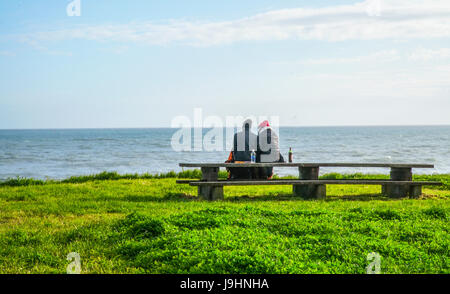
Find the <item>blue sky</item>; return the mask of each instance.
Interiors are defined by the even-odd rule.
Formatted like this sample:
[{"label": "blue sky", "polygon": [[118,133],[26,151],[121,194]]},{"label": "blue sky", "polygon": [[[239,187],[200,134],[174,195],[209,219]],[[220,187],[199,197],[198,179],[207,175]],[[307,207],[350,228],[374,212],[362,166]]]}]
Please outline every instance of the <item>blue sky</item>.
[{"label": "blue sky", "polygon": [[437,0],[345,1],[217,1],[183,0],[149,1],[81,0],[81,15],[69,17],[65,9],[71,1],[55,0],[51,1],[0,1],[0,128],[78,128],[101,127],[169,127],[173,118],[180,115],[192,116],[194,108],[201,107],[205,116],[279,116],[281,125],[301,126],[318,125],[395,125],[450,124],[450,2]]}]

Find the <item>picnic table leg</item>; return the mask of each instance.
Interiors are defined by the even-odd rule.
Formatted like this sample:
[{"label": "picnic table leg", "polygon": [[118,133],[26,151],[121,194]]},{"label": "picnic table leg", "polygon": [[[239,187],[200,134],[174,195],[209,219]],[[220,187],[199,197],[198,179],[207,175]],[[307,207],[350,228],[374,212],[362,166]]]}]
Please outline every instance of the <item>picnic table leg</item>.
[{"label": "picnic table leg", "polygon": [[[386,184],[383,188],[383,194],[384,194],[391,198],[402,198],[412,194],[416,194],[418,190],[412,186],[404,184],[400,185],[396,184]],[[391,168],[390,177],[392,181],[412,181],[412,168],[395,168]]]},{"label": "picnic table leg", "polygon": [[219,200],[223,199],[223,186],[198,186],[198,194],[202,199],[214,201],[212,200]]},{"label": "picnic table leg", "polygon": [[[223,186],[217,185],[219,186],[198,186],[198,196],[206,200],[216,200],[223,199]],[[201,168],[202,174],[202,181],[218,181],[218,177],[219,167],[203,167]]]},{"label": "picnic table leg", "polygon": [[422,194],[422,186],[420,185],[413,185],[410,187],[409,194],[410,198],[419,198]]},{"label": "picnic table leg", "polygon": [[[293,185],[293,194],[301,197],[307,199],[316,198],[314,199],[325,198],[326,196],[326,185],[309,184],[307,185]],[[318,180],[319,176],[319,167],[299,167],[299,179],[304,180]]]}]

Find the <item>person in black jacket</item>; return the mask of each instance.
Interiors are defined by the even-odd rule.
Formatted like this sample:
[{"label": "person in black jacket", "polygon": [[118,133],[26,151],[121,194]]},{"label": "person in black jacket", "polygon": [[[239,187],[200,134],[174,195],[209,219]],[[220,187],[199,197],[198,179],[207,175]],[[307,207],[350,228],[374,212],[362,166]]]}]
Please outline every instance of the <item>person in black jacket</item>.
[{"label": "person in black jacket", "polygon": [[[226,162],[230,163],[249,162],[251,161],[251,156],[252,150],[256,152],[257,148],[258,136],[251,131],[252,123],[252,119],[248,119],[243,122],[242,130],[234,135],[233,142],[233,147],[229,157]],[[229,168],[229,179],[251,179],[255,178],[255,168]]]}]

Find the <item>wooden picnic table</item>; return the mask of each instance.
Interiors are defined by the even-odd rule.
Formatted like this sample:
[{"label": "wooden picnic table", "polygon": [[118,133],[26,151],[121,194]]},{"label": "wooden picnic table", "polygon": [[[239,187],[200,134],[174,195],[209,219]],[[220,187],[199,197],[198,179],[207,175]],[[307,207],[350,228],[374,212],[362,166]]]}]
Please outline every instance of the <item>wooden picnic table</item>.
[{"label": "wooden picnic table", "polygon": [[[306,198],[324,198],[326,195],[326,185],[337,184],[381,185],[383,194],[393,198],[408,197],[419,197],[422,193],[422,186],[427,185],[441,185],[441,182],[421,181],[412,181],[412,168],[434,168],[433,164],[381,163],[180,163],[179,167],[189,167],[200,168],[202,172],[202,179],[199,181],[192,181],[180,180],[176,182],[182,184],[187,184],[198,187],[198,195],[209,200],[223,199],[223,186],[238,185],[293,185],[293,194]],[[218,180],[218,174],[221,167],[224,168],[247,168],[270,167],[297,167],[299,172],[299,180]],[[346,167],[355,168],[359,167],[390,168],[390,180],[372,180],[368,179],[348,180],[319,180],[319,175],[320,167]]]}]

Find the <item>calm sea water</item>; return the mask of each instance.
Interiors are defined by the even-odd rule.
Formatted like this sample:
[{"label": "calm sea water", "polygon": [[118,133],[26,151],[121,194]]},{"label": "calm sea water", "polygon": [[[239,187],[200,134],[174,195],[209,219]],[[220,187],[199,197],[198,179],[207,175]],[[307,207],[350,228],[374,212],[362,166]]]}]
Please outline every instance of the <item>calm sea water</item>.
[{"label": "calm sea water", "polygon": [[[174,152],[171,147],[171,137],[178,130],[172,129],[84,129],[82,130],[0,130],[0,180],[18,176],[23,177],[62,179],[75,175],[93,174],[105,171],[116,171],[120,173],[155,173],[171,171],[181,171],[178,162],[224,162],[230,152]],[[281,150],[286,159],[289,146],[294,150],[294,162],[345,162],[430,163],[435,164],[435,169],[417,169],[415,173],[450,173],[450,126],[435,126],[431,127],[280,127],[280,138]],[[389,173],[387,169],[329,168],[321,172],[356,172]],[[275,172],[282,175],[297,174],[296,168],[277,168]]]}]

